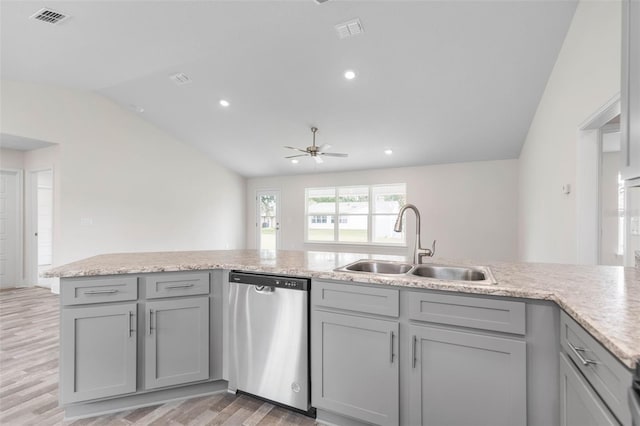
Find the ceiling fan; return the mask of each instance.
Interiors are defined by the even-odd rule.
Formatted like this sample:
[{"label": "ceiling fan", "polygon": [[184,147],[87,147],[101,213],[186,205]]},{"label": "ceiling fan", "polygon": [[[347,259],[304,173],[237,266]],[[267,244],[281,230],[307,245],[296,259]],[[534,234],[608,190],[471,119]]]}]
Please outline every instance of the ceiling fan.
[{"label": "ceiling fan", "polygon": [[325,144],[318,147],[315,141],[316,135],[318,128],[314,127],[310,127],[313,134],[313,141],[312,145],[307,147],[304,149],[288,146],[284,147],[305,153],[284,157],[288,159],[299,157],[309,156],[313,158],[318,164],[323,162],[322,156],[341,157],[347,157],[349,154],[339,153],[334,153],[324,152],[332,146]]}]

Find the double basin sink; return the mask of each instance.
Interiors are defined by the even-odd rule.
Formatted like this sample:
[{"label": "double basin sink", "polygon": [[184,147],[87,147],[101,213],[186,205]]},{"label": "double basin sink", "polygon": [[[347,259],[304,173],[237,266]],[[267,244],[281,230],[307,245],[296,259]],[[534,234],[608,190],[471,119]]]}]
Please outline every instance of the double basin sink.
[{"label": "double basin sink", "polygon": [[399,276],[409,276],[438,279],[452,281],[472,282],[480,284],[495,284],[497,283],[492,273],[488,267],[480,266],[468,267],[425,264],[420,264],[416,265],[408,263],[378,260],[360,260],[334,270],[338,272],[351,272]]}]

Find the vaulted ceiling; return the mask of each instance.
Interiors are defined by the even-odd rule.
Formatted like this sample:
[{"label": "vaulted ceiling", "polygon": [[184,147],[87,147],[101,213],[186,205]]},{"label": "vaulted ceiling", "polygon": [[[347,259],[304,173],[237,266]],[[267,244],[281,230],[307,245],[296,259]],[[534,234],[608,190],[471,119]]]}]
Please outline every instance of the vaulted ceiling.
[{"label": "vaulted ceiling", "polygon": [[[53,84],[98,92],[133,110],[145,110],[137,114],[185,142],[194,145],[220,163],[245,176],[259,176],[366,169],[481,160],[517,158],[577,5],[572,1],[360,1],[332,0],[318,5],[312,0],[266,1],[2,1],[1,6],[1,78]],[[322,165],[304,157],[295,165],[282,157],[293,154],[284,145],[305,147],[311,144],[310,126],[318,126],[318,144],[332,144],[332,151],[349,153],[349,158],[328,158]],[[45,5],[71,17],[56,26],[28,18]],[[340,39],[334,25],[359,17],[364,33]],[[179,72],[189,76],[190,83],[179,86],[168,77]],[[344,79],[346,69],[357,73],[353,80]],[[219,105],[221,98],[229,101],[229,107]]]}]

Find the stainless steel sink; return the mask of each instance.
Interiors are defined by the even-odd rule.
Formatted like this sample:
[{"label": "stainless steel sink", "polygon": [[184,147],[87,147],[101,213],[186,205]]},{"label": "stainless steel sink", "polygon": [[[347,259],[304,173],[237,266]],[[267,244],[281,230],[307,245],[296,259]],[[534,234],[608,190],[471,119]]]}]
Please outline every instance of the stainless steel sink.
[{"label": "stainless steel sink", "polygon": [[448,280],[471,281],[482,281],[487,279],[485,272],[486,271],[476,268],[441,266],[423,265],[418,265],[409,272],[413,275]]},{"label": "stainless steel sink", "polygon": [[480,266],[469,267],[425,264],[415,265],[408,263],[378,260],[373,260],[363,259],[336,269],[337,272],[351,272],[372,274],[412,276],[416,277],[429,278],[452,281],[470,282],[486,284],[496,284],[497,282],[491,271],[488,267]]},{"label": "stainless steel sink", "polygon": [[359,272],[364,272],[380,274],[393,274],[391,275],[405,274],[413,268],[413,264],[387,261],[373,260],[361,260],[337,269],[338,271]]}]

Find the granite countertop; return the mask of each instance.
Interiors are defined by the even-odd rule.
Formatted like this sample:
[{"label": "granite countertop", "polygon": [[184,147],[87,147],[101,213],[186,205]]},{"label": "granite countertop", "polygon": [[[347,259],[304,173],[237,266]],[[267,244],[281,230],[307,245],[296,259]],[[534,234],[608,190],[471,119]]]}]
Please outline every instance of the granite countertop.
[{"label": "granite countertop", "polygon": [[377,259],[406,261],[405,257],[348,253],[288,251],[223,250],[211,251],[104,254],[58,267],[43,273],[47,277],[72,277],[188,270],[232,269],[403,287],[547,300],[555,302],[588,331],[628,367],[633,368],[640,359],[640,269],[623,267],[494,262],[479,262],[434,258],[425,263],[468,266],[479,265],[490,267],[498,283],[494,285],[450,281],[419,277],[387,276],[372,274],[335,272],[334,269],[360,259]]}]

